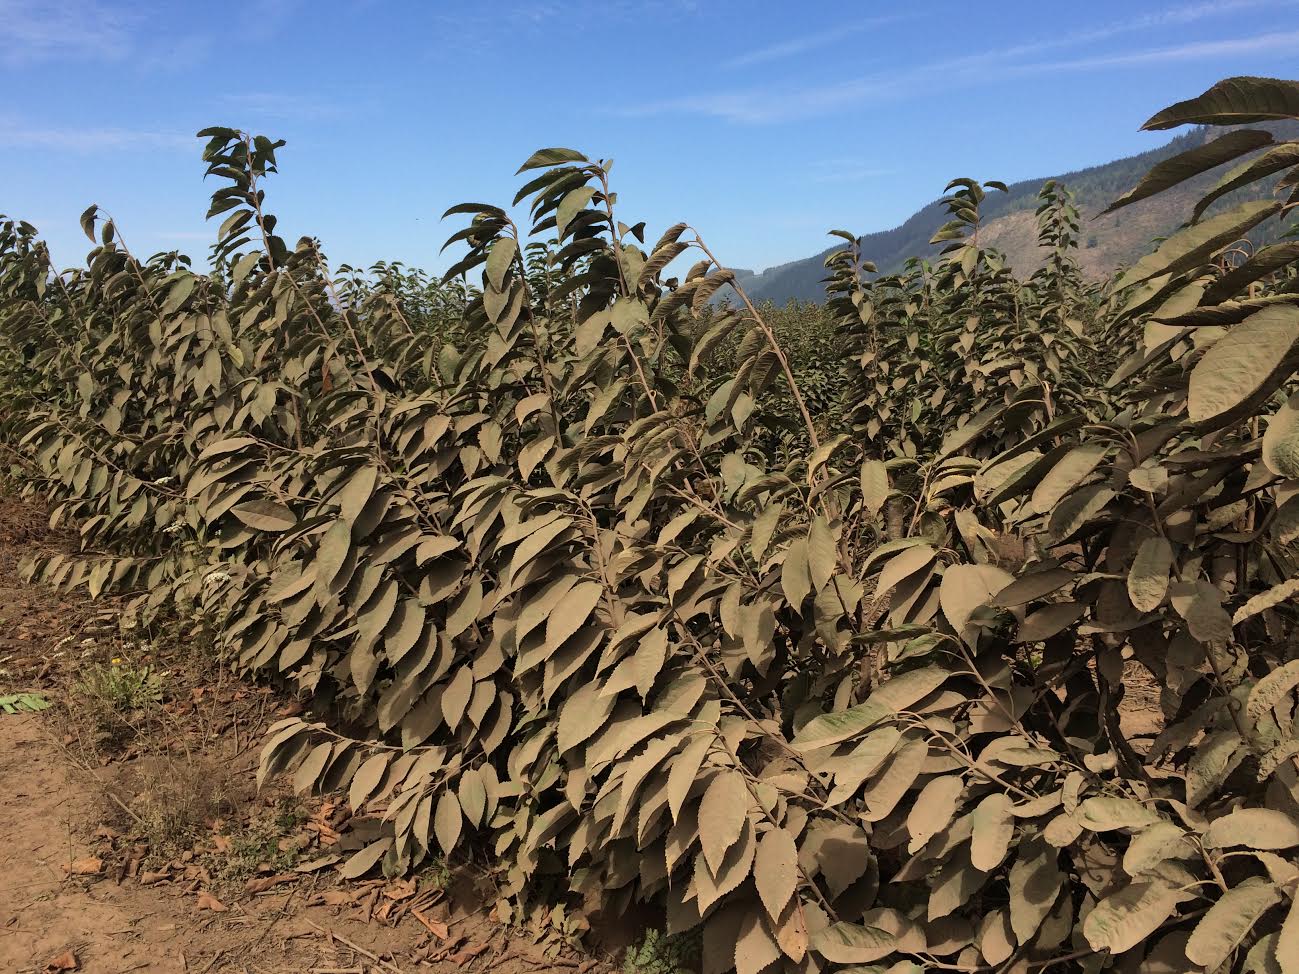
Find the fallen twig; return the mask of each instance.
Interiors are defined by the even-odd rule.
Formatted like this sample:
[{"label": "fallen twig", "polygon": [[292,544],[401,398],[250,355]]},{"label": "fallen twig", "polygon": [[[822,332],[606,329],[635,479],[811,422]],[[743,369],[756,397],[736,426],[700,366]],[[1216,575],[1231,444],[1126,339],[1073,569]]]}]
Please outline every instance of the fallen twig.
[{"label": "fallen twig", "polygon": [[304,917],[305,922],[329,937],[333,941],[341,944],[359,954],[366,957],[395,974],[405,974],[402,970],[394,964],[384,960],[374,953],[356,944],[333,931],[325,929],[308,918]]},{"label": "fallen twig", "polygon": [[51,734],[43,732],[42,736],[59,749],[70,763],[94,780],[104,794],[124,811],[138,825],[144,826],[144,820],[120,798],[115,794],[90,766],[86,764],[71,752],[69,748]]}]

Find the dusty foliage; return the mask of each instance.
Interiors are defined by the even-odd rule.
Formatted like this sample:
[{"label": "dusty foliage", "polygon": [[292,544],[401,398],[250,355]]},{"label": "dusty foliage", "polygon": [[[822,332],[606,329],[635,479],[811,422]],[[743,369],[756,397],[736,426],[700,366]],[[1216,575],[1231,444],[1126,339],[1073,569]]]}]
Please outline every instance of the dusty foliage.
[{"label": "dusty foliage", "polygon": [[[261,772],[290,772],[299,789],[345,789],[352,806],[382,814],[383,829],[342,871],[399,873],[474,842],[497,860],[505,897],[524,916],[542,891],[590,912],[648,899],[664,904],[669,934],[700,930],[705,974],[852,965],[871,970],[1299,971],[1296,594],[1299,590],[1299,398],[1288,398],[1299,366],[1299,242],[1239,254],[1232,243],[1279,210],[1299,179],[1299,145],[1237,135],[1237,124],[1299,116],[1299,83],[1238,77],[1156,115],[1147,126],[1233,125],[1222,139],[1157,168],[1130,198],[1145,197],[1207,168],[1243,158],[1211,196],[1266,177],[1280,196],[1195,210],[1186,226],[1100,291],[1083,285],[1072,266],[1078,218],[1061,186],[1044,187],[1039,215],[1046,268],[1021,282],[977,238],[983,184],[954,182],[942,259],[878,280],[857,264],[852,235],[828,267],[852,403],[815,413],[769,320],[741,294],[717,304],[733,277],[684,223],[646,245],[643,225],[620,221],[607,165],[566,149],[542,149],[523,165],[533,244],[504,209],[476,202],[451,208],[468,253],[447,276],[473,271],[482,290],[405,279],[400,272],[332,276],[316,240],[283,241],[262,192],[281,144],[224,128],[203,132],[221,226],[210,275],[196,275],[174,253],[138,261],[93,206],[83,220],[96,245],[85,269],[56,274],[30,226],[0,227],[0,391],[9,464],[83,539],[85,555],[35,562],[35,579],[63,586],[133,591],[140,616],[174,611],[209,624],[226,659],[312,691],[327,722],[290,718],[272,728]],[[1117,717],[1124,663],[1136,659],[1162,683],[1165,730],[1154,740],[1126,741]],[[708,358],[725,343],[731,367],[719,375]],[[759,408],[778,389],[788,411]]]}]

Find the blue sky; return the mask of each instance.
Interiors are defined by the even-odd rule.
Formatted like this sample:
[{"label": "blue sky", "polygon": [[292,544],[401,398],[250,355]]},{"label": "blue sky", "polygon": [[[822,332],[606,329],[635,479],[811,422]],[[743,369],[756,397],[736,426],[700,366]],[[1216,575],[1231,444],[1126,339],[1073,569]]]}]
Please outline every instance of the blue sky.
[{"label": "blue sky", "polygon": [[394,0],[224,0],[220,3],[0,0],[0,211],[38,225],[61,264],[79,263],[88,247],[75,218],[92,201],[112,212],[129,246],[140,253],[181,248],[201,260],[214,229],[203,223],[207,194],[194,131],[221,123],[287,139],[268,197],[286,238],[317,234],[335,263],[396,259],[438,270],[449,261],[437,251],[453,228],[437,219],[446,206],[465,200],[508,203],[521,181],[513,172],[534,148],[561,144],[616,161],[613,177],[624,222],[647,221],[651,235],[682,218],[697,226],[724,264],[758,269],[823,250],[830,227],[866,232],[895,226],[957,176],[1011,181],[1080,168],[1161,144],[1169,135],[1136,131],[1148,115],[1233,73],[1299,78],[1299,0],[1093,0],[1087,3],[1001,1],[830,4],[728,0],[583,0],[398,2]]}]

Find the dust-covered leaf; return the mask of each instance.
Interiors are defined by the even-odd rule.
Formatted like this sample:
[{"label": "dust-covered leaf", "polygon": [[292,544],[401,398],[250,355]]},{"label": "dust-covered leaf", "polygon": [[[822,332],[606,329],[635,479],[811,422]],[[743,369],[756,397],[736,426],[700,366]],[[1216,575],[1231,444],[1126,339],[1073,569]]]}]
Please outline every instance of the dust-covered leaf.
[{"label": "dust-covered leaf", "polygon": [[1173,915],[1181,896],[1175,889],[1160,881],[1132,883],[1100,901],[1083,922],[1082,931],[1088,942],[1094,950],[1107,950],[1115,954],[1126,952],[1145,940]]},{"label": "dust-covered leaf", "polygon": [[754,881],[761,900],[773,922],[779,918],[797,886],[798,874],[798,853],[794,839],[785,829],[773,828],[767,832],[759,842],[753,867]]},{"label": "dust-covered leaf", "polygon": [[721,868],[726,851],[737,841],[746,820],[750,798],[743,774],[733,770],[727,770],[715,776],[702,798],[699,808],[698,818],[700,839],[705,858],[715,873]]}]

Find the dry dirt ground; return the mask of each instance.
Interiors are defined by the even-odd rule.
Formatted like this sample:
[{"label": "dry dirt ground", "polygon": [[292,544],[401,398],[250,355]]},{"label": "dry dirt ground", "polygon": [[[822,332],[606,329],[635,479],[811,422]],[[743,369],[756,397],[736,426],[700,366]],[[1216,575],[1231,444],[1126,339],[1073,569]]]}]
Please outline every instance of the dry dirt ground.
[{"label": "dry dirt ground", "polygon": [[[611,952],[593,958],[526,931],[508,930],[492,917],[493,896],[487,872],[473,867],[407,882],[372,880],[340,884],[327,863],[351,844],[347,809],[329,801],[304,802],[282,790],[258,794],[254,785],[260,730],[297,706],[290,700],[186,660],[183,638],[167,645],[121,641],[113,603],[89,603],[20,583],[15,566],[22,555],[67,542],[46,532],[43,514],[0,496],[0,693],[38,691],[53,703],[48,711],[0,716],[0,971],[9,974],[131,974],[408,974],[419,971],[602,973]],[[159,705],[139,714],[82,714],[96,707],[81,688],[90,672],[124,658],[130,666],[164,673]]]}]

